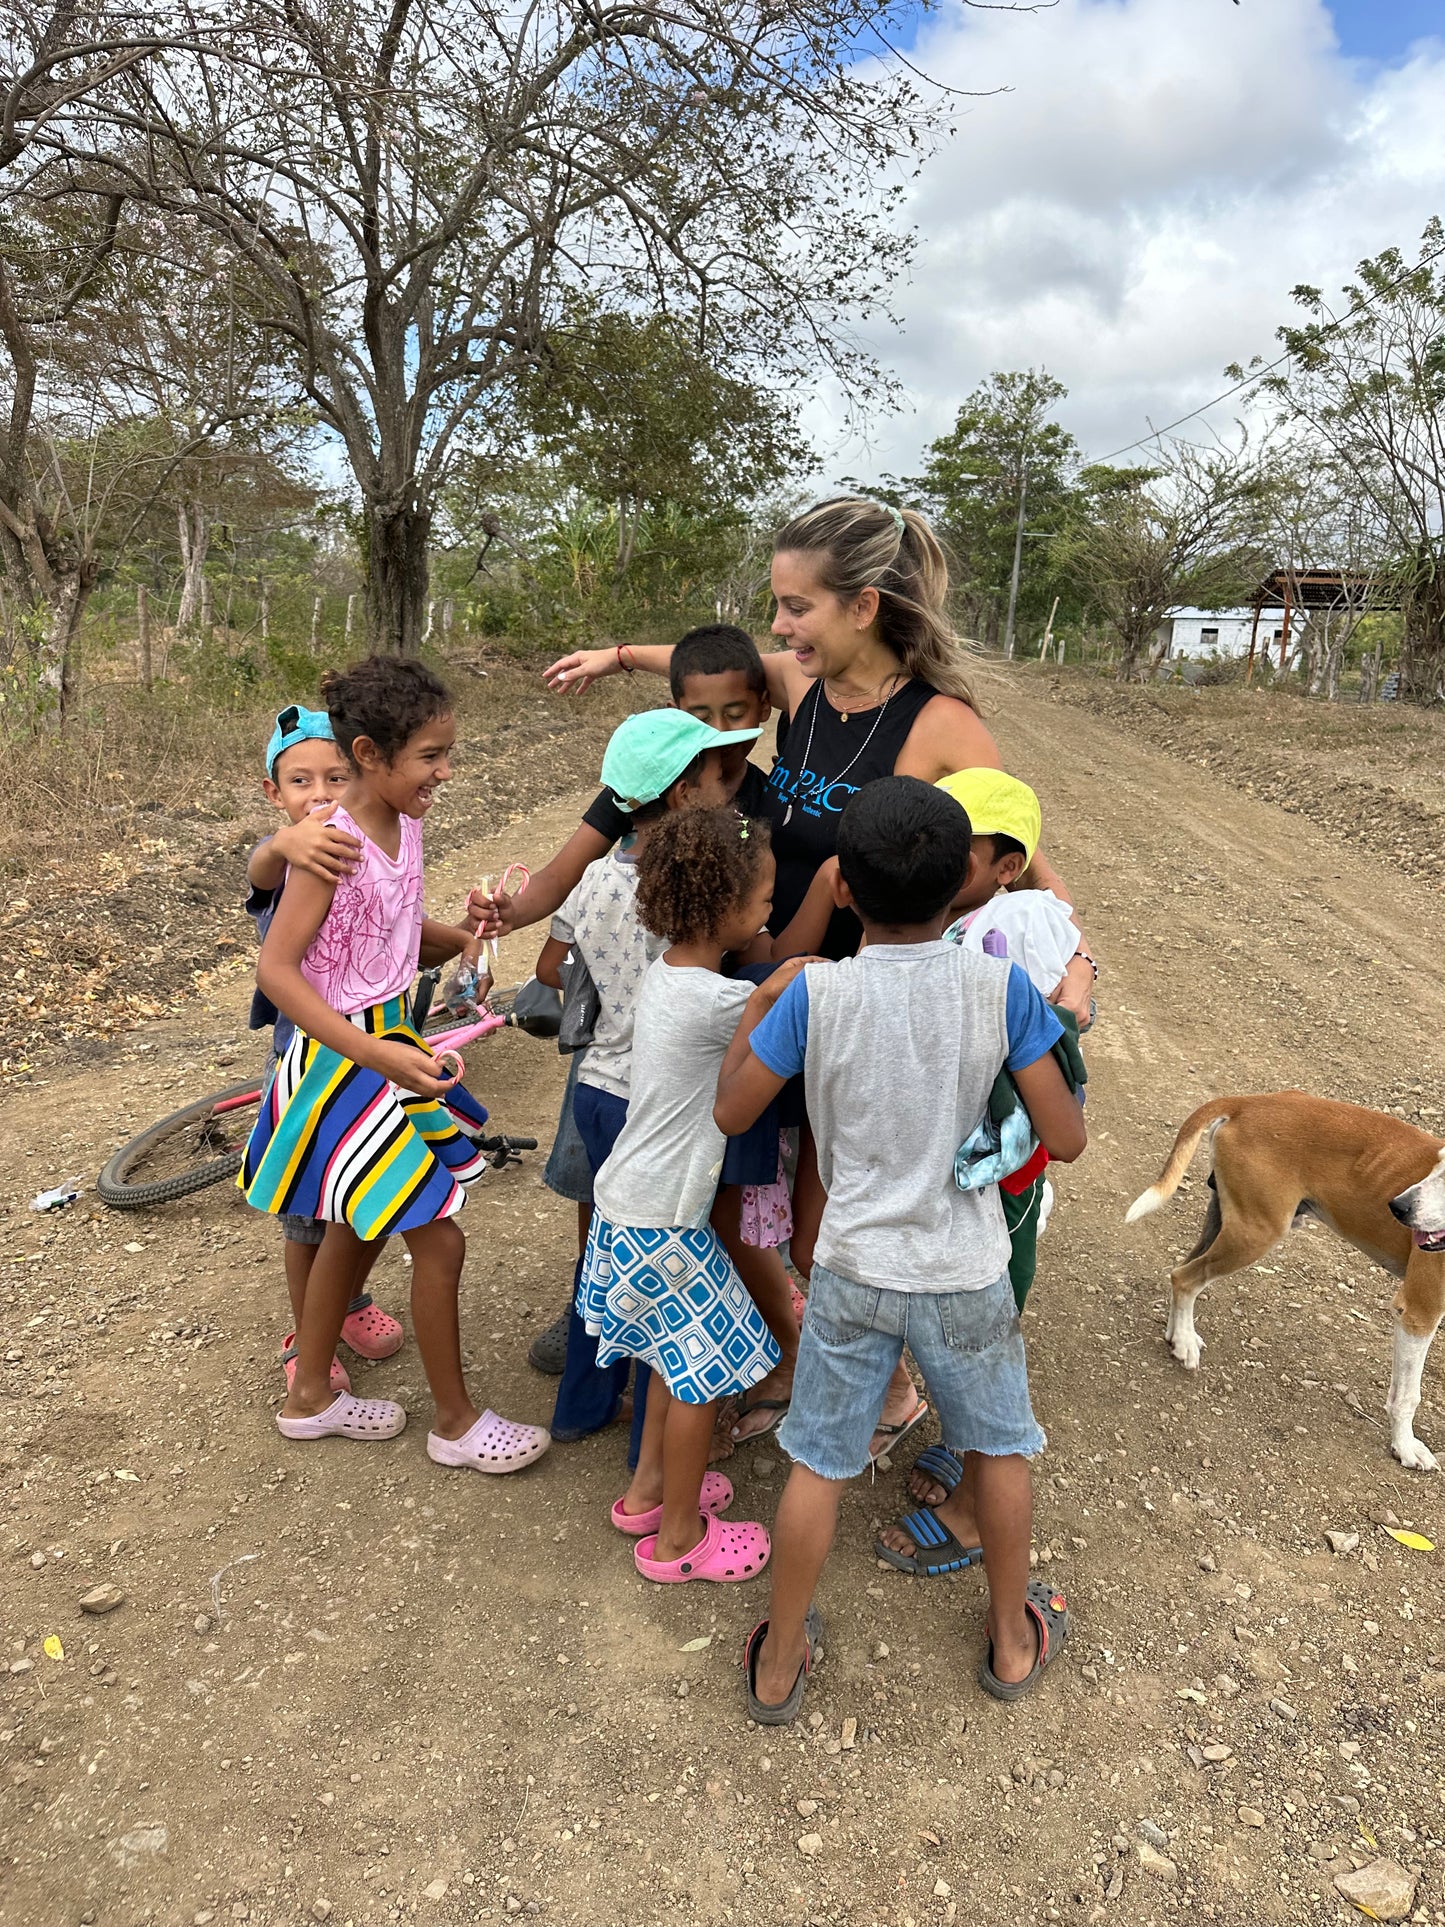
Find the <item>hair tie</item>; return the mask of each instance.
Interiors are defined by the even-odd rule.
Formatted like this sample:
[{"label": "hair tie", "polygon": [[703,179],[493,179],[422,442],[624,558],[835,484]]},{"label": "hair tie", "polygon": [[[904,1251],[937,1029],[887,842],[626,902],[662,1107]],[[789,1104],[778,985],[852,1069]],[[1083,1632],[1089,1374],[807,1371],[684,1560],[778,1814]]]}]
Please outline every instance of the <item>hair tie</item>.
[{"label": "hair tie", "polygon": [[892,520],[899,535],[902,536],[906,530],[906,523],[903,513],[893,505],[885,503],[877,504],[887,513]]}]

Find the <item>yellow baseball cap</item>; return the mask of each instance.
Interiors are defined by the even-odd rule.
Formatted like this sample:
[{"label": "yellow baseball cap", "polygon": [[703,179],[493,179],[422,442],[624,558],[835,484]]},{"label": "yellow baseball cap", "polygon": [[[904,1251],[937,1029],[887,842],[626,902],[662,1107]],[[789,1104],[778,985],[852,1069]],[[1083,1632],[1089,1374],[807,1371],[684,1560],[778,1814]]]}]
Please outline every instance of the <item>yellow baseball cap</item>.
[{"label": "yellow baseball cap", "polygon": [[941,779],[936,786],[945,791],[965,809],[976,836],[1004,834],[1021,844],[1030,863],[1041,836],[1041,806],[1032,788],[1004,772],[988,768],[969,768]]}]

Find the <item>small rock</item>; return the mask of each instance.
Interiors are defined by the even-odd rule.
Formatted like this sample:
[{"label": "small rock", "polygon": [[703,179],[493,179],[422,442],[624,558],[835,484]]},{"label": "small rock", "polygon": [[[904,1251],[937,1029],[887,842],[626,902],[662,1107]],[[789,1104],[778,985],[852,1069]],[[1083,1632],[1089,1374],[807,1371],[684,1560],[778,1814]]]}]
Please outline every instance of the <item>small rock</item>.
[{"label": "small rock", "polygon": [[1353,1905],[1381,1920],[1390,1921],[1401,1919],[1409,1914],[1414,1904],[1417,1877],[1391,1858],[1381,1857],[1360,1869],[1335,1876],[1334,1886]]},{"label": "small rock", "polygon": [[952,1893],[952,1887],[940,1877],[936,1882],[933,1891],[934,1897],[947,1899]]},{"label": "small rock", "polygon": [[1217,1564],[1212,1554],[1205,1552],[1198,1560],[1199,1569],[1207,1573],[1213,1573],[1217,1571]]},{"label": "small rock", "polygon": [[196,1615],[193,1624],[194,1631],[199,1635],[206,1635],[212,1629],[212,1621],[208,1615],[201,1613]]},{"label": "small rock", "polygon": [[94,1615],[107,1614],[125,1602],[125,1593],[112,1582],[106,1581],[98,1584],[80,1597],[79,1604],[83,1612]]},{"label": "small rock", "polygon": [[1344,1555],[1356,1549],[1360,1542],[1359,1532],[1331,1529],[1325,1531],[1324,1536],[1332,1552],[1338,1555]]},{"label": "small rock", "polygon": [[840,1736],[840,1746],[842,1750],[851,1750],[855,1747],[858,1725],[857,1719],[851,1717],[843,1720]]},{"label": "small rock", "polygon": [[1280,1698],[1272,1698],[1269,1703],[1271,1709],[1281,1718],[1288,1721],[1295,1721],[1298,1717],[1298,1709],[1290,1703]]},{"label": "small rock", "polygon": [[1337,1848],[1333,1843],[1319,1842],[1311,1842],[1308,1848],[1308,1854],[1311,1860],[1318,1862],[1327,1862],[1337,1858]]},{"label": "small rock", "polygon": [[333,1904],[329,1899],[317,1898],[313,1903],[311,1909],[312,1917],[318,1921],[324,1921],[330,1918],[333,1911]]},{"label": "small rock", "polygon": [[36,1550],[30,1556],[29,1563],[32,1569],[39,1570],[46,1565],[46,1557],[44,1551]]},{"label": "small rock", "polygon": [[1124,1883],[1124,1872],[1122,1866],[1117,1866],[1114,1871],[1105,1892],[1105,1898],[1109,1900],[1115,1900],[1122,1894]]},{"label": "small rock", "polygon": [[1250,1828],[1261,1829],[1268,1825],[1264,1812],[1252,1807],[1243,1805],[1237,1809],[1237,1816],[1241,1824]]},{"label": "small rock", "polygon": [[522,1912],[524,1903],[514,1894],[509,1893],[505,1898],[504,1904],[505,1910],[510,1916]]},{"label": "small rock", "polygon": [[1218,1692],[1227,1699],[1237,1696],[1241,1689],[1238,1681],[1226,1673],[1217,1674],[1214,1684]]},{"label": "small rock", "polygon": [[1207,1761],[1213,1763],[1221,1763],[1232,1757],[1233,1750],[1230,1745],[1220,1742],[1213,1742],[1202,1748],[1202,1757]]},{"label": "small rock", "polygon": [[813,1858],[821,1852],[823,1845],[822,1837],[819,1833],[813,1832],[799,1837],[796,1843],[797,1849],[804,1857]]},{"label": "small rock", "polygon": [[890,1647],[885,1643],[880,1641],[875,1644],[872,1656],[875,1661],[887,1659],[890,1655]]},{"label": "small rock", "polygon": [[318,1795],[318,1802],[324,1807],[329,1808],[334,1805],[335,1800],[335,1796],[334,1792],[327,1790]]},{"label": "small rock", "polygon": [[13,1675],[23,1675],[33,1671],[34,1661],[28,1658],[19,1658],[10,1662],[8,1670]]},{"label": "small rock", "polygon": [[1138,1832],[1142,1838],[1158,1849],[1163,1850],[1168,1847],[1169,1841],[1167,1833],[1151,1820],[1143,1819],[1138,1823]]},{"label": "small rock", "polygon": [[810,1798],[804,1798],[797,1801],[795,1810],[801,1818],[809,1818],[817,1811],[818,1802]]},{"label": "small rock", "polygon": [[423,1897],[435,1901],[439,1901],[445,1897],[448,1891],[448,1883],[446,1879],[439,1877],[428,1884],[423,1890]]},{"label": "small rock", "polygon": [[193,1927],[208,1927],[215,1917],[214,1912],[210,1910],[202,1910],[193,1916]]},{"label": "small rock", "polygon": [[1146,1841],[1140,1841],[1137,1845],[1137,1855],[1141,1869],[1152,1877],[1168,1884],[1174,1884],[1178,1878],[1177,1864],[1171,1859],[1160,1853]]}]

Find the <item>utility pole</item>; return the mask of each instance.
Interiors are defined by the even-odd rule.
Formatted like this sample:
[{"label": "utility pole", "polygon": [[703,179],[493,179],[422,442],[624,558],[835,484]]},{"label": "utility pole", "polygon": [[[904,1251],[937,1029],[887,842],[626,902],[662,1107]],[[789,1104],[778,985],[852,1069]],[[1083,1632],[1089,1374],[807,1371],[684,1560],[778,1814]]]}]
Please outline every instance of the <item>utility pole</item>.
[{"label": "utility pole", "polygon": [[1014,656],[1015,618],[1020,576],[1022,545],[1024,533],[1027,484],[1027,458],[1025,450],[1022,461],[1017,524],[1004,645],[1004,657],[1011,660]]}]

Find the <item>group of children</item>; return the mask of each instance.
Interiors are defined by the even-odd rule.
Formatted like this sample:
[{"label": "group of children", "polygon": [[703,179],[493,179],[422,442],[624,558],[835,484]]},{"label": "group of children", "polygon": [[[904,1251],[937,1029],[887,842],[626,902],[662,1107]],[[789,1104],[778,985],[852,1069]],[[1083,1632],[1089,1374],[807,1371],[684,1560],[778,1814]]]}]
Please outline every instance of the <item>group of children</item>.
[{"label": "group of children", "polygon": [[[282,1347],[288,1390],[276,1421],[287,1438],[391,1438],[406,1424],[400,1405],[354,1397],[336,1347],[383,1358],[402,1342],[401,1327],[370,1302],[365,1279],[386,1236],[402,1235],[413,1257],[412,1325],[436,1408],[427,1451],[443,1465],[507,1473],[616,1418],[632,1376],[631,1480],[610,1511],[644,1578],[666,1583],[751,1580],[772,1561],[772,1608],[746,1644],[748,1715],[762,1724],[794,1719],[822,1627],[813,1596],[831,1544],[843,1483],[865,1469],[888,1384],[908,1348],[941,1419],[944,1444],[920,1455],[909,1485],[919,1507],[877,1543],[881,1557],[926,1576],[983,1560],[991,1594],[982,1685],[1003,1699],[1030,1690],[1067,1634],[1065,1600],[1029,1580],[1030,1462],[1045,1442],[1031,1410],[1019,1317],[1049,1191],[1041,1166],[1085,1148],[1076,1063],[1046,997],[1077,944],[1067,908],[1045,892],[1009,891],[1038,844],[1034,793],[997,770],[964,771],[936,786],[898,776],[865,785],[843,811],[836,850],[785,931],[768,934],[775,869],[752,748],[768,715],[761,658],[743,631],[709,628],[674,651],[671,707],[629,716],[607,744],[600,795],[569,842],[512,897],[475,891],[455,925],[423,915],[420,826],[449,770],[455,726],[445,688],[419,663],[375,657],[323,682],[324,711],[283,710],[267,751],[267,793],[289,822],[251,856],[251,908],[263,937],[254,1023],[275,1021],[276,1066],[239,1178],[250,1203],[283,1219],[294,1328]],[[410,1021],[414,972],[550,916],[536,975],[564,989],[576,1050],[554,1162],[570,1129],[587,1178],[557,1411],[550,1432],[476,1409],[461,1368],[457,1298],[465,1244],[455,1217],[484,1162],[476,1142],[487,1114],[437,1060]],[[828,1196],[801,1318],[781,1249],[789,1224],[779,1097],[800,1078]],[[727,1518],[734,1488],[709,1462],[760,1408],[794,1465],[773,1526]],[[844,963],[812,957],[838,907],[862,919],[864,947]],[[990,1129],[1013,1102],[1013,1132]]]}]

